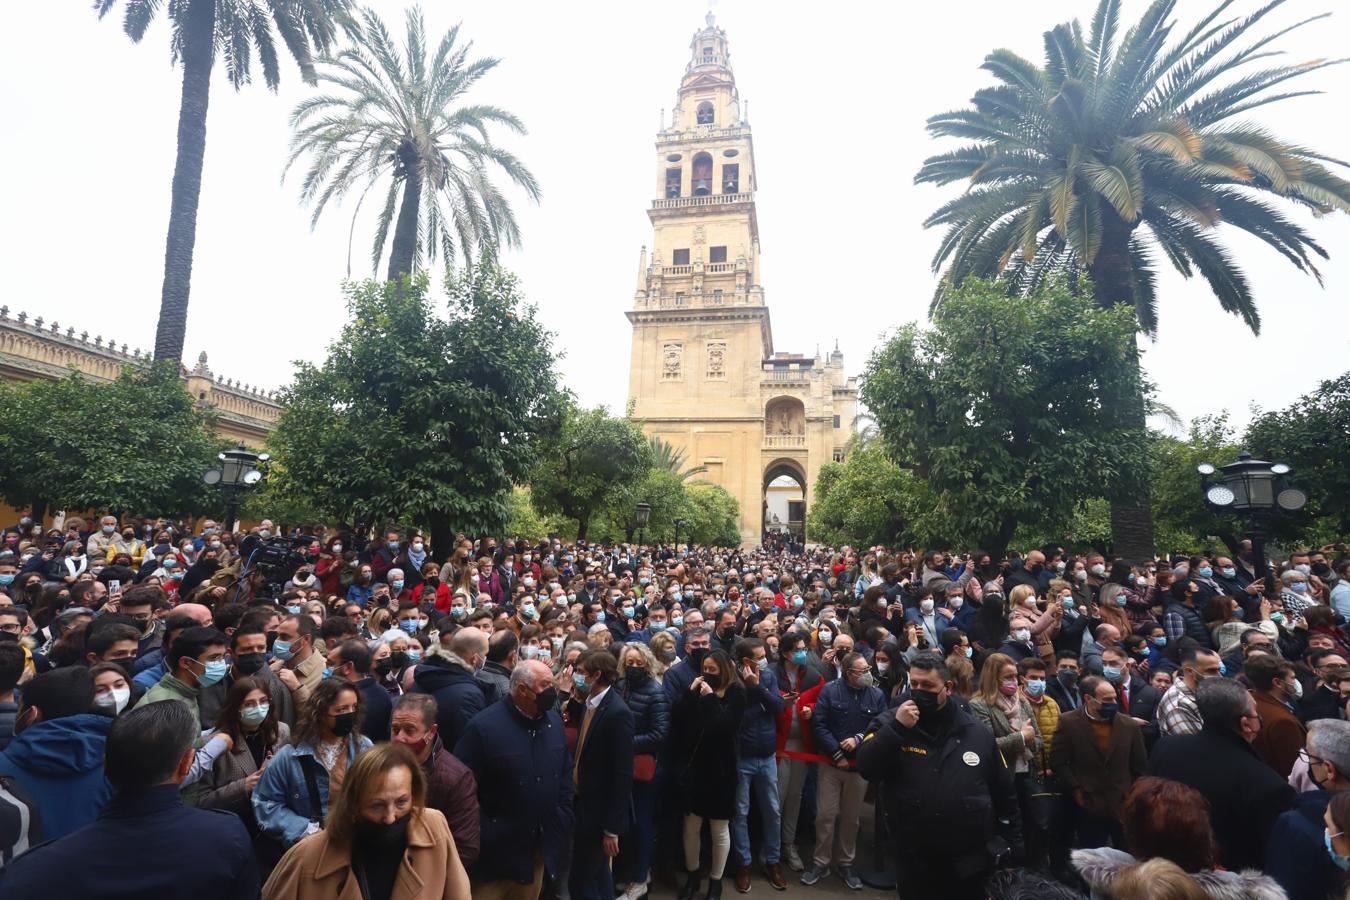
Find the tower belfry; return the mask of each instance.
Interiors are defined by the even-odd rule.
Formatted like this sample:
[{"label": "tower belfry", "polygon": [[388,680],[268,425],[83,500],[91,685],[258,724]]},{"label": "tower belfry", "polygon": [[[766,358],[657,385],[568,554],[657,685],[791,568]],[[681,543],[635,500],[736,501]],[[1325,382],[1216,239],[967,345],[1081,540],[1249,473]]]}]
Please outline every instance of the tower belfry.
[{"label": "tower belfry", "polygon": [[[690,55],[669,121],[657,134],[654,194],[648,213],[653,229],[650,256],[642,254],[634,305],[627,315],[633,326],[629,387],[631,414],[646,430],[685,452],[689,466],[706,466],[705,480],[721,485],[739,501],[742,545],[758,545],[772,520],[769,484],[786,478],[801,486],[797,500],[783,483],[775,486],[773,502],[789,498],[775,525],[802,535],[805,507],[822,463],[841,458],[856,408],[856,380],[844,376],[842,354],[832,353],[823,366],[819,357],[774,352],[769,310],[765,303],[755,197],[758,189],[753,140],[737,88],[726,34],[710,12],[690,43]],[[820,306],[803,313],[822,314]]]}]

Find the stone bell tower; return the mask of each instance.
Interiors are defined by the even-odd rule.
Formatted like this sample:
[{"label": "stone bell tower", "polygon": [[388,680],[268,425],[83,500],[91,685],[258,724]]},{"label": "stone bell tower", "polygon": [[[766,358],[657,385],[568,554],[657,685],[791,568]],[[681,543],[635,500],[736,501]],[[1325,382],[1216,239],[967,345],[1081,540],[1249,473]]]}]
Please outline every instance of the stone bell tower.
[{"label": "stone bell tower", "polygon": [[[630,416],[643,423],[645,430],[686,453],[687,465],[707,467],[703,479],[722,486],[739,501],[742,545],[759,544],[767,521],[765,498],[769,483],[783,476],[798,482],[802,501],[808,500],[821,463],[841,457],[856,403],[856,381],[844,378],[842,354],[831,354],[828,360],[774,352],[769,311],[764,300],[756,203],[757,179],[751,130],[735,81],[726,34],[708,14],[705,27],[694,34],[673,112],[656,136],[654,194],[648,213],[653,229],[650,254],[642,248],[633,307],[626,314],[633,326],[629,380]],[[805,502],[792,507],[798,519],[780,523],[802,535]]]}]

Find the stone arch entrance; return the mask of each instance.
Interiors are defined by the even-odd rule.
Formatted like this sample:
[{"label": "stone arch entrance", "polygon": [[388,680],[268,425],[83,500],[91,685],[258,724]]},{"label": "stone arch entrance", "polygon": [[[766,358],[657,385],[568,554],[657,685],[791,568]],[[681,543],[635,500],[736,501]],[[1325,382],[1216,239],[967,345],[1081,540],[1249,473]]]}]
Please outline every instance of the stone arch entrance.
[{"label": "stone arch entrance", "polygon": [[[777,541],[788,541],[801,544],[805,542],[806,501],[808,482],[803,463],[793,459],[779,459],[770,463],[764,471],[761,495],[761,543],[767,544]],[[784,501],[780,503],[778,495],[780,487],[790,487],[795,482],[797,492],[783,491]],[[785,506],[785,510],[777,509],[780,505]]]}]

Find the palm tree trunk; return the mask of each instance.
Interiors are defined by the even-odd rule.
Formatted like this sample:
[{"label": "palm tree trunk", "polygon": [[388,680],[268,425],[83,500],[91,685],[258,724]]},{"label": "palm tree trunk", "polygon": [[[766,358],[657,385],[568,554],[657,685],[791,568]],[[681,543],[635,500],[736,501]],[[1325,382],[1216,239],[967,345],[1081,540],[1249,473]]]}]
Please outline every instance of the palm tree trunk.
[{"label": "palm tree trunk", "polygon": [[182,52],[183,78],[178,128],[177,153],[171,191],[171,211],[167,236],[161,304],[154,349],[154,360],[171,360],[176,368],[182,364],[198,208],[204,158],[211,69],[214,55],[215,0],[192,0],[185,22]]},{"label": "palm tree trunk", "polygon": [[[1094,298],[1101,308],[1109,308],[1121,303],[1133,304],[1135,276],[1129,252],[1132,228],[1111,210],[1103,210],[1103,238],[1101,248],[1090,269],[1094,282]],[[1110,499],[1110,514],[1114,555],[1132,562],[1138,562],[1155,557],[1153,517],[1151,506],[1151,486],[1146,478],[1130,495]],[[1138,434],[1137,441],[1147,441],[1147,432],[1142,373],[1138,373],[1139,362],[1137,348],[1131,335],[1128,358],[1137,371],[1134,383],[1138,388],[1121,397],[1119,413],[1124,425]]]},{"label": "palm tree trunk", "polygon": [[399,215],[395,230],[388,273],[388,281],[397,281],[400,276],[411,275],[417,246],[422,180],[421,160],[414,145],[406,140],[397,151],[402,164],[405,184]]}]

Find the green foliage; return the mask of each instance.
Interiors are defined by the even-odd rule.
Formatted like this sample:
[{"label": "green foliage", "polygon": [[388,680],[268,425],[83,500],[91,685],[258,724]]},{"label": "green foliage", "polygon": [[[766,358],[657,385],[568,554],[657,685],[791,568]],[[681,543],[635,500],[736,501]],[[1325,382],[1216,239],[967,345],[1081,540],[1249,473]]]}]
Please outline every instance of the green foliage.
[{"label": "green foliage", "polygon": [[931,529],[938,525],[928,516],[933,504],[933,497],[919,477],[892,462],[875,440],[861,445],[847,456],[843,463],[828,463],[821,468],[815,487],[815,501],[808,513],[807,531],[811,541],[832,546],[929,546],[940,539]]},{"label": "green foliage", "polygon": [[586,410],[568,402],[563,412],[561,428],[547,442],[531,475],[530,486],[536,508],[545,513],[554,513],[577,521],[577,538],[586,539],[592,516],[642,479],[653,465],[651,448],[637,425],[626,419],[613,417],[604,406]]},{"label": "green foliage", "polygon": [[1344,164],[1284,139],[1239,117],[1255,108],[1317,91],[1286,91],[1289,82],[1346,60],[1295,61],[1273,65],[1274,41],[1322,15],[1262,36],[1257,25],[1284,0],[1276,0],[1246,18],[1219,20],[1229,2],[1217,4],[1185,35],[1170,18],[1176,0],[1155,0],[1131,29],[1117,29],[1121,0],[1100,0],[1088,31],[1076,21],[1059,25],[1045,35],[1045,64],[1040,67],[1004,48],[987,55],[983,66],[999,84],[975,92],[971,107],[931,116],[927,127],[934,137],[954,137],[970,143],[926,160],[915,181],[942,184],[966,181],[970,190],[932,213],[925,225],[947,228],[933,268],[948,270],[933,305],[946,302],[947,291],[968,276],[1003,276],[1010,291],[1028,291],[1054,273],[1092,274],[1100,305],[1128,304],[1149,334],[1157,330],[1156,256],[1160,254],[1184,276],[1204,279],[1225,311],[1239,316],[1256,332],[1260,321],[1252,291],[1237,259],[1212,237],[1220,222],[1265,242],[1299,269],[1321,279],[1313,260],[1328,255],[1306,230],[1269,201],[1277,198],[1319,213],[1350,210],[1350,184],[1327,167]]},{"label": "green foliage", "polygon": [[[687,484],[680,475],[666,469],[652,468],[639,480],[627,483],[623,488],[613,493],[594,519],[591,538],[602,541],[634,541],[641,535],[649,544],[674,540],[677,520],[685,522],[679,529],[680,543],[689,543],[691,531],[694,543],[706,546],[734,546],[739,544],[738,517],[738,502],[720,486],[704,483]],[[638,502],[647,502],[652,510],[644,535],[640,533],[634,522],[634,510]]]},{"label": "green foliage", "polygon": [[955,535],[972,536],[988,551],[1001,554],[1021,523],[1067,518],[1076,505],[1101,494],[1103,487],[1124,495],[1139,489],[1146,469],[1146,442],[1135,439],[1123,407],[1141,392],[1133,342],[1134,320],[1128,309],[1103,309],[1058,283],[1043,285],[1025,297],[1010,297],[993,283],[972,278],[950,293],[935,314],[930,331],[907,325],[874,353],[864,373],[860,397],[877,423],[882,445],[892,461],[918,475],[932,492],[933,517]]},{"label": "green foliage", "polygon": [[1209,510],[1204,502],[1197,466],[1204,462],[1219,466],[1235,460],[1239,451],[1226,415],[1197,417],[1190,426],[1186,440],[1159,434],[1154,435],[1151,448],[1152,481],[1153,489],[1152,499],[1158,546],[1163,551],[1199,552],[1206,545],[1203,537],[1236,527],[1230,518],[1220,516]]},{"label": "green foliage", "polygon": [[738,527],[739,503],[722,486],[705,483],[696,483],[685,486],[685,510],[683,517],[686,522],[680,538],[682,543],[691,542],[703,546],[717,546],[734,547],[740,545],[740,535]]},{"label": "green foliage", "polygon": [[679,475],[686,481],[696,475],[706,473],[708,469],[704,466],[686,467],[687,455],[685,451],[676,448],[658,435],[651,435],[648,439],[653,458],[653,467],[667,470]]},{"label": "green foliage", "polygon": [[301,364],[294,384],[283,393],[284,412],[270,441],[277,463],[278,490],[349,523],[407,519],[432,526],[432,547],[446,547],[453,528],[472,533],[499,533],[506,522],[513,484],[525,482],[535,463],[538,445],[557,425],[551,412],[558,397],[551,334],[537,321],[535,308],[523,304],[514,277],[485,254],[479,265],[447,281],[449,300],[446,318],[437,317],[428,300],[425,276],[406,284],[367,282],[348,286],[349,319],[321,367]]},{"label": "green foliage", "polygon": [[319,62],[318,81],[324,91],[296,105],[290,118],[294,133],[287,169],[303,156],[311,158],[301,189],[302,201],[313,206],[313,221],[317,222],[329,202],[359,191],[358,209],[373,189],[381,202],[372,249],[372,272],[376,269],[394,228],[400,188],[405,208],[411,205],[413,227],[397,230],[391,252],[391,279],[441,255],[448,267],[458,259],[470,265],[485,246],[518,246],[520,233],[510,204],[491,178],[499,170],[537,202],[540,192],[536,179],[519,159],[488,137],[492,127],[523,135],[525,128],[516,116],[496,106],[465,102],[465,95],[500,62],[494,58],[468,59],[471,43],[459,41],[459,25],[452,27],[429,53],[421,10],[407,10],[406,40],[401,54],[384,23],[373,11],[365,10],[349,30],[355,45]]},{"label": "green foliage", "polygon": [[1245,439],[1247,449],[1256,457],[1289,464],[1293,469],[1292,482],[1309,494],[1306,515],[1321,527],[1308,535],[1310,540],[1322,539],[1318,545],[1333,537],[1342,541],[1350,532],[1350,372],[1335,379],[1321,382],[1317,389],[1283,410],[1263,413],[1250,422]]},{"label": "green foliage", "polygon": [[535,510],[532,502],[531,493],[528,488],[515,487],[507,497],[507,515],[503,533],[508,536],[522,538],[528,541],[534,541],[554,532],[549,521]]},{"label": "green foliage", "polygon": [[228,444],[213,434],[210,419],[196,407],[172,364],[159,364],[143,372],[127,368],[111,383],[94,382],[77,373],[56,381],[41,380],[20,384],[0,383],[0,495],[12,506],[28,509],[34,501],[44,501],[54,508],[174,515],[203,512],[219,508],[223,501],[202,482],[202,474],[216,464],[216,454]]}]

